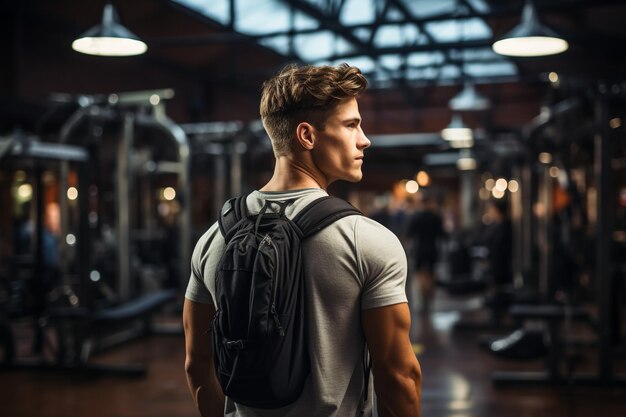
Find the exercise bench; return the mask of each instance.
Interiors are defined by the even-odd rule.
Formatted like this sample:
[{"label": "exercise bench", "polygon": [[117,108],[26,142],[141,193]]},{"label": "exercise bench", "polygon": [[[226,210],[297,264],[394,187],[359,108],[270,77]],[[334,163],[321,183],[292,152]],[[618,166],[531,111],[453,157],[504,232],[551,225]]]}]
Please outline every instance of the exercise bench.
[{"label": "exercise bench", "polygon": [[[561,362],[563,350],[563,342],[561,334],[562,325],[565,320],[591,322],[589,314],[583,307],[551,304],[545,304],[531,305],[519,304],[510,306],[509,313],[512,318],[523,320],[540,320],[546,323],[549,340],[548,352],[545,365],[546,370],[542,372],[531,372],[511,371],[507,372],[497,371],[492,375],[492,380],[496,386],[517,385],[562,384],[572,382],[561,371]],[[577,375],[575,378],[577,382],[583,382],[590,379],[586,376]]]},{"label": "exercise bench", "polygon": [[[134,331],[132,338],[146,335],[152,332],[152,316],[160,307],[176,298],[176,291],[172,289],[151,292],[119,305],[94,311],[81,307],[60,307],[49,309],[41,321],[41,326],[45,328],[53,328],[56,332],[57,346],[54,363],[48,363],[43,360],[39,360],[27,362],[21,361],[14,363],[11,367],[19,369],[48,369],[58,371],[75,371],[93,374],[116,374],[128,376],[144,376],[147,371],[144,364],[96,364],[89,361],[97,339],[112,329],[126,328],[140,320],[141,325],[138,331]],[[118,340],[114,343],[108,343],[105,347],[109,347],[122,342]],[[121,341],[130,340],[128,336]]]}]

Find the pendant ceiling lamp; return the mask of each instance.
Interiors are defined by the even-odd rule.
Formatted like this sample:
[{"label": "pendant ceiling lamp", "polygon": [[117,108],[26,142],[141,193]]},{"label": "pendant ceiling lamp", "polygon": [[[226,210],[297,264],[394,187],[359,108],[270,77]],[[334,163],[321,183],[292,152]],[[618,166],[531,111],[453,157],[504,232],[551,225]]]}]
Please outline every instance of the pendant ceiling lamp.
[{"label": "pendant ceiling lamp", "polygon": [[108,3],[104,6],[104,10],[101,24],[95,26],[83,34],[72,43],[72,48],[77,51],[86,54],[104,56],[130,56],[144,54],[148,46],[133,33],[119,23],[119,17],[112,4]]},{"label": "pendant ceiling lamp", "polygon": [[460,141],[473,141],[473,133],[472,129],[468,127],[464,124],[462,119],[459,114],[453,114],[450,124],[445,128],[441,132],[442,137],[446,140],[453,142]]},{"label": "pendant ceiling lamp", "polygon": [[455,111],[479,111],[488,109],[490,106],[490,100],[479,94],[475,89],[473,84],[469,83],[465,83],[463,90],[449,101],[449,108]]},{"label": "pendant ceiling lamp", "polygon": [[521,23],[499,40],[492,45],[493,50],[500,55],[523,57],[546,56],[562,53],[567,50],[569,46],[568,42],[562,38],[552,30],[541,24],[537,16],[537,12],[531,1],[529,0],[525,3],[523,11]]},{"label": "pendant ceiling lamp", "polygon": [[460,151],[458,159],[456,163],[458,170],[464,171],[475,170],[477,167],[477,162],[472,153],[469,149],[465,149]]},{"label": "pendant ceiling lamp", "polygon": [[458,139],[454,140],[449,140],[448,142],[451,148],[456,149],[465,149],[472,148],[474,145],[474,140],[472,139]]}]

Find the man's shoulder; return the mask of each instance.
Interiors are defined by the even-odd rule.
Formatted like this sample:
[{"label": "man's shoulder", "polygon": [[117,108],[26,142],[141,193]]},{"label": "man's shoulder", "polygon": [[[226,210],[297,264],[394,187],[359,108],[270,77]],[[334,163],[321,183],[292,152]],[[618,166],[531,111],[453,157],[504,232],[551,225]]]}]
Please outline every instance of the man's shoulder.
[{"label": "man's shoulder", "polygon": [[195,247],[192,257],[193,259],[200,258],[208,251],[210,247],[216,243],[216,241],[221,241],[223,245],[223,238],[219,229],[218,221],[216,221],[203,233],[197,241]]},{"label": "man's shoulder", "polygon": [[352,229],[356,240],[357,246],[363,249],[373,249],[388,245],[401,245],[398,237],[388,228],[375,220],[363,215],[357,216],[348,216],[336,222],[343,227],[348,227]]}]

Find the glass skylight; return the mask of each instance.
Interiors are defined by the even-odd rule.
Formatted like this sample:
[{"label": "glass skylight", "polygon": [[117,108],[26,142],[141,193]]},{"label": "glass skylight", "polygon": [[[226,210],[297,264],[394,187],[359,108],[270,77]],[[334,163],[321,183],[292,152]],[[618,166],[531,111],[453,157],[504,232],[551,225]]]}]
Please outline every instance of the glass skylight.
[{"label": "glass skylight", "polygon": [[276,51],[283,55],[290,55],[290,37],[286,35],[282,36],[278,36],[265,38],[259,40],[260,44]]},{"label": "glass skylight", "polygon": [[313,62],[327,59],[332,56],[345,54],[353,52],[354,49],[351,44],[341,37],[329,31],[323,31],[314,33],[301,35],[296,35],[294,39],[294,47],[297,54],[300,58],[307,62]]},{"label": "glass skylight", "polygon": [[235,3],[235,13],[236,19],[235,26],[235,30],[248,34],[260,34],[281,31],[286,31],[290,29],[291,11],[285,7],[283,3],[277,0],[267,0],[263,1],[253,0],[237,0]]},{"label": "glass skylight", "polygon": [[450,42],[457,42],[465,40],[488,39],[492,38],[492,32],[483,20],[478,18],[470,18],[472,19],[455,20],[432,22],[426,24],[426,29],[437,43]]},{"label": "glass skylight", "polygon": [[382,48],[386,47],[401,46],[412,43],[416,43],[419,37],[419,31],[415,25],[399,25],[385,25],[378,28],[374,40],[374,46]]},{"label": "glass skylight", "polygon": [[395,70],[399,69],[402,64],[403,60],[401,56],[397,55],[393,54],[395,55],[384,55],[379,58],[379,62],[387,69]]},{"label": "glass skylight", "polygon": [[[375,11],[375,0],[346,0],[339,16],[339,19],[341,23],[348,26],[351,25],[363,23],[370,23],[374,21],[376,16]],[[321,6],[323,11],[324,5]]]},{"label": "glass skylight", "polygon": [[488,4],[483,0],[466,0],[470,5],[476,12],[485,13],[491,10]]},{"label": "glass skylight", "polygon": [[[341,2],[330,2],[326,0],[299,0],[303,7],[285,0],[235,0],[235,31],[257,37],[259,44],[287,57],[294,56],[305,63],[318,64],[346,62],[359,67],[378,86],[388,85],[396,77],[417,81],[421,80],[448,83],[458,81],[463,76],[478,77],[506,77],[518,75],[517,67],[506,58],[494,53],[490,47],[465,49],[462,42],[483,40],[488,44],[493,36],[491,29],[481,17],[462,18],[465,12],[488,13],[490,9],[486,0],[418,0],[398,0],[404,7],[399,7],[393,2],[385,9],[383,0],[345,0]],[[226,27],[230,25],[230,0],[173,0],[196,11]],[[433,43],[448,45],[445,51],[430,50]],[[317,10],[319,15],[328,17],[320,20],[316,14],[309,14],[307,8]],[[334,19],[343,26],[343,30],[336,30]],[[425,22],[420,21],[434,16],[438,18]],[[374,25],[378,18],[382,24]],[[326,9],[341,6],[338,10]],[[296,33],[290,38],[292,30]],[[451,46],[458,43],[460,47]]]},{"label": "glass skylight", "polygon": [[513,76],[517,75],[517,69],[515,65],[509,62],[495,62],[491,63],[469,63],[464,66],[466,75],[477,78],[481,77],[504,76]]},{"label": "glass skylight", "polygon": [[412,53],[408,55],[407,64],[414,67],[421,67],[435,65],[440,63],[444,61],[443,53],[437,52],[421,52],[419,53]]},{"label": "glass skylight", "polygon": [[347,61],[352,65],[358,67],[363,73],[368,74],[374,72],[376,69],[376,62],[371,58],[367,56],[361,56],[352,58],[348,60],[344,60],[340,59],[335,61],[329,64],[337,65]]},{"label": "glass skylight", "polygon": [[229,0],[213,0],[209,1],[205,0],[174,0],[174,1],[190,8],[224,25],[228,23],[229,19],[230,6],[229,5]]},{"label": "glass skylight", "polygon": [[407,8],[411,11],[414,16],[419,17],[427,17],[447,13],[453,13],[456,11],[458,4],[458,0],[424,0],[416,1],[404,0],[403,2]]}]

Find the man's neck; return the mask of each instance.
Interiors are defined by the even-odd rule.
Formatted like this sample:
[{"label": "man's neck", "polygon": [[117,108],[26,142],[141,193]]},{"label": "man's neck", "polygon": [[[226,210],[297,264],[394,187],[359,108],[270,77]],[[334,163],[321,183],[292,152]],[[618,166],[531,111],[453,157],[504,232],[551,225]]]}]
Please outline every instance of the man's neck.
[{"label": "man's neck", "polygon": [[274,192],[310,188],[318,188],[326,190],[328,185],[326,178],[317,170],[312,168],[312,165],[291,156],[282,156],[277,158],[273,176],[267,184],[260,189],[260,191],[270,191]]}]

